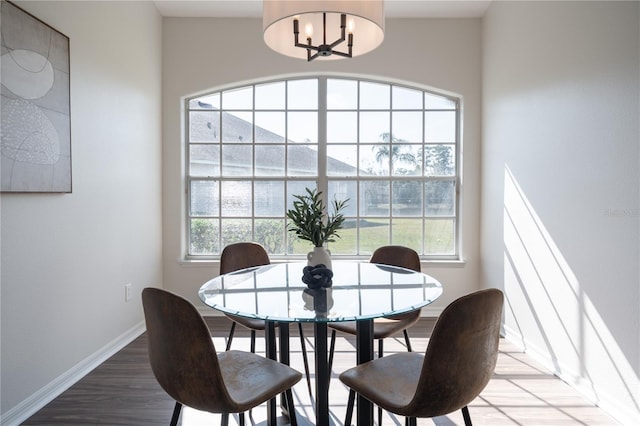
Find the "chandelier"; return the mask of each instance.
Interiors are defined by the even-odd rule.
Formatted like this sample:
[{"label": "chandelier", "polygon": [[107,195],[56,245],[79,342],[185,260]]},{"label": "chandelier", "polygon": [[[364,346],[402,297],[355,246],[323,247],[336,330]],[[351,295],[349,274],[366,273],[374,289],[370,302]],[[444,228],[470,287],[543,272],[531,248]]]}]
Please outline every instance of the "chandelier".
[{"label": "chandelier", "polygon": [[263,27],[265,43],[272,49],[284,55],[311,61],[317,58],[328,59],[349,58],[367,53],[379,46],[384,39],[384,7],[383,0],[263,0]]}]

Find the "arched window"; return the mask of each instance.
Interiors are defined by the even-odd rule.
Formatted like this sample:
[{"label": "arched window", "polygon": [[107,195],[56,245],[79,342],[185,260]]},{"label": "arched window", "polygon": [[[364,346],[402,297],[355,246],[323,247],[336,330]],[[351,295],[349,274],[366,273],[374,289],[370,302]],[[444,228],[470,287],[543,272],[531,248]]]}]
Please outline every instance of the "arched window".
[{"label": "arched window", "polygon": [[186,100],[187,157],[187,258],[216,257],[227,244],[242,241],[255,241],[264,245],[272,256],[306,254],[312,247],[287,231],[286,210],[292,206],[293,196],[305,193],[305,188],[318,188],[329,202],[334,199],[350,199],[344,215],[348,218],[338,240],[328,246],[333,255],[369,255],[377,246],[399,244],[413,248],[425,258],[458,259],[458,197],[460,116],[458,99],[415,87],[387,82],[329,76],[319,76],[256,83],[199,95]]}]

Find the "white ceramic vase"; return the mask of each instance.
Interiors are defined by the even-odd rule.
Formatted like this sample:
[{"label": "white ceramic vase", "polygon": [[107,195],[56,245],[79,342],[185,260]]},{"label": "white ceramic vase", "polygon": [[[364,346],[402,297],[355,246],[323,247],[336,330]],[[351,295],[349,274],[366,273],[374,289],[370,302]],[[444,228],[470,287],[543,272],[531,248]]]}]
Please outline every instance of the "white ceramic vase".
[{"label": "white ceramic vase", "polygon": [[329,250],[324,247],[314,247],[313,251],[309,252],[307,256],[308,262],[308,266],[315,266],[320,264],[324,264],[328,269],[332,270],[331,259],[331,254]]}]

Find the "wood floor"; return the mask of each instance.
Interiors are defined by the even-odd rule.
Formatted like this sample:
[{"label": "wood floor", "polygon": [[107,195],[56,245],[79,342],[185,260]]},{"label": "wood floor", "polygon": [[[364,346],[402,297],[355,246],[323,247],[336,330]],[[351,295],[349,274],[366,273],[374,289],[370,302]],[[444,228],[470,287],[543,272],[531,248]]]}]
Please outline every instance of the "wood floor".
[{"label": "wood floor", "polygon": [[[26,421],[24,425],[165,425],[169,423],[174,403],[162,390],[155,380],[149,366],[146,349],[146,335],[143,334]],[[479,397],[469,407],[474,425],[616,425],[617,423],[603,412],[506,341],[501,341],[498,363],[493,378]],[[339,373],[355,364],[355,339],[339,334],[330,393],[331,420],[334,425],[343,425],[348,391],[336,377]],[[294,388],[294,394],[298,423],[305,426],[313,424],[314,408],[304,377]],[[184,409],[179,423],[184,426],[220,425],[220,418],[216,415],[188,409]],[[207,317],[217,350],[224,350],[229,327],[227,317]],[[433,325],[433,320],[423,319],[410,332],[413,350],[423,352],[426,348],[427,338]],[[291,366],[304,372],[297,327],[291,327]],[[460,411],[446,416],[418,421],[419,425],[464,425]],[[249,350],[249,333],[243,329],[237,331],[233,343],[233,349]],[[385,339],[385,354],[406,350],[403,338]],[[266,425],[266,408],[262,406],[253,410],[247,424]],[[312,380],[313,376],[313,341],[312,328],[305,328],[306,345],[309,352]],[[405,420],[385,413],[383,419],[384,425],[403,425]],[[257,342],[257,353],[264,353],[264,340],[259,332]],[[230,424],[237,424],[237,418],[231,417]],[[285,425],[286,418],[281,417],[279,421]]]}]

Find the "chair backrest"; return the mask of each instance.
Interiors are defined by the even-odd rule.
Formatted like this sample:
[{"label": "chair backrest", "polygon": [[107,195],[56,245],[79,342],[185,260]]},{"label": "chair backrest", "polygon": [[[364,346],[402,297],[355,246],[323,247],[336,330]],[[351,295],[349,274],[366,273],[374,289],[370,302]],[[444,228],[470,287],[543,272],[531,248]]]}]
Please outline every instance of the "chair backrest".
[{"label": "chair backrest", "polygon": [[264,247],[257,243],[251,242],[240,242],[228,245],[223,249],[220,260],[220,274],[224,274],[236,271],[241,269],[270,264],[270,260],[267,252]]},{"label": "chair backrest", "polygon": [[[417,272],[421,272],[421,268],[420,257],[416,251],[408,247],[397,245],[388,245],[377,248],[373,253],[369,261],[370,263],[374,263],[401,267],[413,270]],[[407,313],[388,316],[385,318],[405,321],[407,328],[416,323],[419,319],[422,311],[419,309]]]},{"label": "chair backrest", "polygon": [[158,383],[172,398],[184,405],[197,409],[216,413],[235,412],[235,404],[228,393],[221,375],[220,366],[208,327],[194,305],[176,294],[157,288],[146,288],[141,292],[147,331],[148,351],[151,368]]},{"label": "chair backrest", "polygon": [[416,393],[408,411],[415,417],[433,417],[443,415],[463,408],[479,395],[492,377],[497,360],[500,330],[504,298],[502,291],[495,289],[486,289],[460,297],[447,306],[438,318],[429,341]]},{"label": "chair backrest", "polygon": [[396,245],[390,245],[377,248],[373,253],[369,261],[369,262],[387,265],[402,267],[419,272],[421,271],[420,257],[415,250],[404,246]]}]

